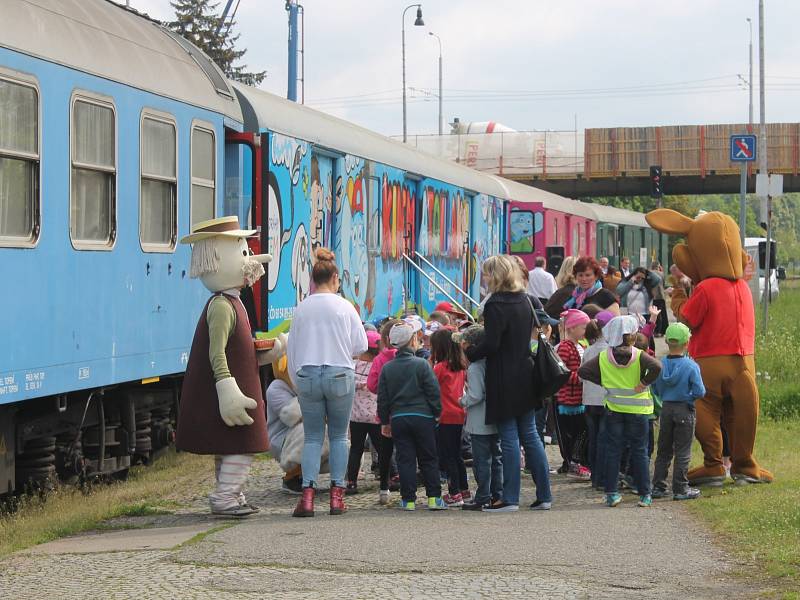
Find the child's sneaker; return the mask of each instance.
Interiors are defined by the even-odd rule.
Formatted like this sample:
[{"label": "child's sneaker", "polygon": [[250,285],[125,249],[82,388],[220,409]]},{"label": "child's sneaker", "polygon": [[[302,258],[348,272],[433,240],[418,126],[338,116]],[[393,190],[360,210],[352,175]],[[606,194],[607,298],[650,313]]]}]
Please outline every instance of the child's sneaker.
[{"label": "child's sneaker", "polygon": [[470,490],[466,489],[461,492],[462,499],[466,502],[472,500],[472,495]]},{"label": "child's sneaker", "polygon": [[487,505],[482,508],[483,512],[493,513],[516,512],[519,510],[519,506],[516,504],[510,504],[503,501],[499,502],[493,503],[491,505]]},{"label": "child's sneaker", "polygon": [[653,489],[651,493],[651,497],[654,499],[659,499],[663,498],[667,496],[667,491],[663,489],[662,489],[657,488]]},{"label": "child's sneaker", "polygon": [[622,500],[622,496],[618,493],[612,493],[606,495],[606,503],[608,507],[615,507],[620,504]]},{"label": "child's sneaker", "polygon": [[652,504],[652,498],[650,494],[646,494],[648,495],[641,495],[638,502],[638,506],[641,507],[650,507]]},{"label": "child's sneaker", "polygon": [[399,475],[394,475],[396,476],[391,477],[389,484],[389,491],[393,491],[396,492],[400,490],[400,480]]},{"label": "child's sneaker", "polygon": [[379,502],[380,504],[385,506],[390,504],[390,491],[388,490],[380,490],[379,493]]},{"label": "child's sneaker", "polygon": [[450,507],[458,507],[463,506],[464,502],[463,499],[462,494],[458,493],[453,495],[447,494],[443,495],[442,499],[445,504]]},{"label": "child's sneaker", "polygon": [[537,500],[529,506],[531,510],[542,511],[550,510],[553,503]]},{"label": "child's sneaker", "polygon": [[354,481],[348,481],[346,485],[345,492],[346,495],[353,495],[358,493],[357,483]]},{"label": "child's sneaker", "polygon": [[586,467],[581,465],[577,465],[576,468],[571,470],[568,476],[574,478],[581,480],[591,480],[591,471]]},{"label": "child's sneaker", "polygon": [[701,496],[701,492],[699,489],[689,487],[685,493],[673,495],[673,500],[679,501],[682,500],[687,500],[696,499]]},{"label": "child's sneaker", "polygon": [[414,511],[416,506],[414,501],[406,501],[401,499],[398,506],[401,510],[408,511]]},{"label": "child's sneaker", "polygon": [[438,511],[441,510],[447,510],[448,506],[444,501],[442,497],[428,497],[428,510]]}]

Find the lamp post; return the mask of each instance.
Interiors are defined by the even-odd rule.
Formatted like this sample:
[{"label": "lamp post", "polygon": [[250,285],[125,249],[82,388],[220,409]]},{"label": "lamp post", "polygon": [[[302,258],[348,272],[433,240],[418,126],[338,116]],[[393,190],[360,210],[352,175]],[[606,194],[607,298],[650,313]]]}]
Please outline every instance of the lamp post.
[{"label": "lamp post", "polygon": [[443,104],[442,73],[442,43],[440,37],[432,32],[429,32],[429,35],[435,37],[439,44],[439,55],[438,59],[439,75],[439,105],[438,128],[438,132],[440,136],[443,134]]},{"label": "lamp post", "polygon": [[413,4],[406,7],[402,14],[402,71],[403,93],[403,143],[407,142],[407,114],[406,91],[405,58],[405,15],[408,10],[415,7],[417,8],[417,15],[414,24],[416,26],[424,26],[424,22],[422,16],[421,4]]}]

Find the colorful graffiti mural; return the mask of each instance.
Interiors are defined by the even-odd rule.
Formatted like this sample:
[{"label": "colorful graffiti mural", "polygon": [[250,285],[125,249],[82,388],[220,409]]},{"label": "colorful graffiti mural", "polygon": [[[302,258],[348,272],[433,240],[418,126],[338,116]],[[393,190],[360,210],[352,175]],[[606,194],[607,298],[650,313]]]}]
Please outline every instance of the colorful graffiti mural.
[{"label": "colorful graffiti mural", "polygon": [[471,248],[470,265],[469,271],[471,275],[470,288],[472,298],[481,299],[488,293],[481,275],[481,271],[483,264],[488,257],[502,252],[502,224],[503,210],[501,201],[481,193],[475,199],[475,206],[480,218],[472,219],[472,237],[474,241]]},{"label": "colorful graffiti mural", "polygon": [[520,210],[511,210],[509,217],[510,243],[510,252],[522,254],[534,252],[535,247],[535,234],[543,229],[543,215],[539,212]]}]

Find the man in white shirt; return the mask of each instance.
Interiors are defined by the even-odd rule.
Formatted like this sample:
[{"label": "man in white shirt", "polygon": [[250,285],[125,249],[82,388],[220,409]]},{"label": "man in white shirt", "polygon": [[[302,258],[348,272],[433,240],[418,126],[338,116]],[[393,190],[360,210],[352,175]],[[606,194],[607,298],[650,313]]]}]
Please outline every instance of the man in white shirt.
[{"label": "man in white shirt", "polygon": [[609,260],[607,257],[601,257],[599,261],[599,264],[604,275],[607,275],[608,272]]},{"label": "man in white shirt", "polygon": [[529,274],[527,293],[537,298],[544,304],[552,295],[558,289],[553,275],[545,270],[546,264],[546,259],[540,256],[535,259],[535,268]]}]

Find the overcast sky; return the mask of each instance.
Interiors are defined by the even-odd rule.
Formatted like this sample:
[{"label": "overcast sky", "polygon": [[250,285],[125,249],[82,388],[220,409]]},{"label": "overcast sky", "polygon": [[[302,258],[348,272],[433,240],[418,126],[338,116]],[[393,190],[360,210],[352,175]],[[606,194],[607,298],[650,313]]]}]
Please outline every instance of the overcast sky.
[{"label": "overcast sky", "polygon": [[[758,0],[430,0],[422,4],[425,27],[414,27],[414,8],[406,14],[406,62],[408,87],[424,91],[409,91],[408,134],[437,132],[438,43],[428,32],[435,32],[442,40],[444,63],[444,115],[448,123],[456,116],[463,121],[496,121],[518,130],[541,129],[573,129],[577,114],[577,128],[596,127],[747,122],[748,92],[736,75],[748,76],[748,17],[752,17],[754,38],[755,118],[758,122]],[[402,133],[401,15],[408,2],[392,0],[305,0],[306,104],[391,136]],[[766,121],[800,121],[800,35],[795,34],[800,20],[800,0],[766,0]],[[285,97],[287,88],[287,16],[283,0],[240,0],[235,31],[241,34],[239,44],[249,50],[244,60],[250,68],[269,72],[261,88]],[[168,0],[131,0],[132,6],[164,21],[173,17]]]}]

